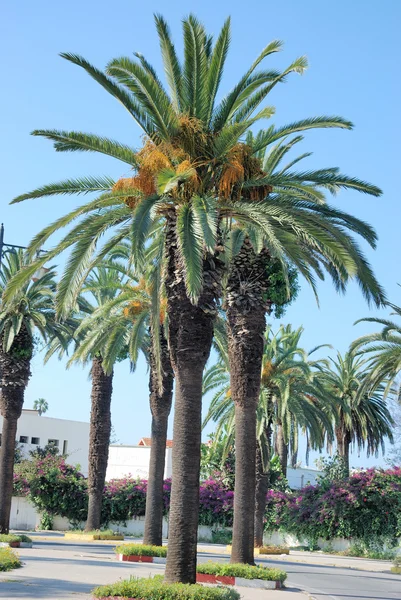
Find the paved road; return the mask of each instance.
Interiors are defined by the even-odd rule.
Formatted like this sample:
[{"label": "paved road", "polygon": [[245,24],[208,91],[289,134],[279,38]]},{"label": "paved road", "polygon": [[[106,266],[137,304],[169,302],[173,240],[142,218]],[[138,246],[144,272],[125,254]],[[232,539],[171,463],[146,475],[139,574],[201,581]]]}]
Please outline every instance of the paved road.
[{"label": "paved road", "polygon": [[[149,567],[136,566],[114,562],[113,546],[100,544],[63,541],[59,538],[49,541],[35,539],[35,550],[20,551],[22,559],[27,561],[26,567],[20,570],[1,574],[0,598],[68,598],[75,599],[88,598],[87,594],[94,585],[108,582],[127,577],[135,572],[137,576],[149,575]],[[288,574],[287,587],[298,588],[308,592],[317,600],[401,600],[401,577],[390,573],[374,573],[363,571],[304,563],[289,562],[284,559],[276,560],[260,559],[259,563],[283,568]],[[224,561],[228,560],[227,555],[203,553],[199,555],[199,561],[215,560]],[[160,565],[152,565],[152,572],[161,572],[165,569]],[[282,597],[279,592],[275,592],[278,600]],[[294,600],[299,597],[294,594]]]}]

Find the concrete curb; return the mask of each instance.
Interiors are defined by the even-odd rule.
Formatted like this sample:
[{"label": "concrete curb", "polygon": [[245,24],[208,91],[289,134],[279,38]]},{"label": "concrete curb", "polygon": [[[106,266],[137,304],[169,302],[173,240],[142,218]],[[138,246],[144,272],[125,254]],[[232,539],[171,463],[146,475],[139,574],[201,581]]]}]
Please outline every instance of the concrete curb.
[{"label": "concrete curb", "polygon": [[147,563],[162,564],[166,564],[166,558],[162,557],[145,556],[131,555],[118,554],[117,556],[118,560],[124,562]]},{"label": "concrete curb", "polygon": [[269,581],[257,579],[247,579],[238,577],[213,575],[197,573],[196,578],[197,583],[223,584],[224,585],[234,585],[242,587],[265,589],[281,589],[282,585],[281,581]]}]

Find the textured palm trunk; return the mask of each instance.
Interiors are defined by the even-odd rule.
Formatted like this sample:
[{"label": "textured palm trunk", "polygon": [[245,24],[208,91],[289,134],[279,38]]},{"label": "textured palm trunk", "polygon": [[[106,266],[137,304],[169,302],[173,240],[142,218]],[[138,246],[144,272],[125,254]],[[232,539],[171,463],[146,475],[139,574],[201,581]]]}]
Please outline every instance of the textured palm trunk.
[{"label": "textured palm trunk", "polygon": [[88,468],[88,515],[85,530],[90,531],[99,529],[101,524],[101,513],[109,450],[111,426],[111,405],[113,372],[106,374],[104,370],[101,356],[92,359],[91,377],[92,381],[90,430]]},{"label": "textured palm trunk", "polygon": [[0,533],[8,533],[9,527],[12,497],[15,447],[17,424],[22,411],[25,390],[30,376],[30,362],[33,350],[31,337],[24,327],[16,337],[9,351],[5,353],[2,348],[2,341],[0,337],[0,408],[3,419],[2,438],[0,452]]},{"label": "textured palm trunk", "polygon": [[144,543],[158,546],[162,545],[163,509],[163,487],[168,423],[168,419],[171,409],[174,377],[170,359],[167,341],[164,335],[163,327],[160,327],[160,333],[162,380],[162,392],[159,391],[158,380],[155,361],[150,349],[150,376],[149,380],[150,398],[150,405],[152,416],[152,423],[151,436],[152,440],[146,500]]},{"label": "textured palm trunk", "polygon": [[276,452],[278,456],[282,472],[285,478],[287,476],[288,451],[288,445],[285,441],[283,426],[280,420],[277,422],[276,437]]},{"label": "textured palm trunk", "polygon": [[343,460],[345,469],[345,476],[349,478],[350,470],[350,461],[349,457],[350,451],[350,437],[346,429],[340,426],[341,427],[336,428],[337,452]]},{"label": "textured palm trunk", "polygon": [[298,460],[298,451],[293,451],[291,455],[291,466],[294,470],[296,468]]},{"label": "textured palm trunk", "polygon": [[235,445],[236,453],[233,536],[231,563],[254,563],[255,472],[256,442],[256,410],[259,398],[264,340],[266,305],[264,299],[265,288],[264,283],[265,262],[268,257],[263,253],[256,255],[249,240],[245,240],[241,250],[230,265],[226,299],[228,338],[228,350],[230,366],[230,383],[232,398],[235,404]]},{"label": "textured palm trunk", "polygon": [[266,496],[269,489],[270,479],[270,463],[271,453],[270,449],[271,441],[271,424],[266,429],[266,436],[267,442],[265,450],[265,466],[262,456],[262,452],[260,446],[260,441],[257,445],[256,458],[256,478],[255,501],[254,537],[254,546],[255,548],[263,546],[264,523],[264,519],[266,507]]},{"label": "textured palm trunk", "polygon": [[188,299],[184,283],[184,275],[177,251],[176,224],[175,212],[171,211],[167,217],[166,251],[167,257],[166,284],[170,355],[175,377],[176,391],[174,417],[172,464],[172,485],[169,518],[169,546],[165,576],[165,580],[170,583],[178,582],[196,583],[196,562],[199,497],[202,392],[202,378],[205,365],[210,353],[213,335],[213,322],[216,312],[216,300],[220,294],[220,281],[223,267],[217,255],[205,258],[203,274],[203,292],[196,307]]}]

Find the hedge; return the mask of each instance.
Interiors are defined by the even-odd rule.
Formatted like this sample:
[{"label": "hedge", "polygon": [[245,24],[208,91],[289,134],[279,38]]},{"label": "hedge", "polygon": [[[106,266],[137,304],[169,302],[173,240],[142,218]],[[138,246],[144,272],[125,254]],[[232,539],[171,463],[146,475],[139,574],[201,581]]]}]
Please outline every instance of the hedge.
[{"label": "hedge", "polygon": [[21,567],[21,563],[19,558],[14,551],[10,548],[0,548],[0,571],[8,571],[17,568]]},{"label": "hedge", "polygon": [[275,568],[271,568],[241,564],[213,563],[202,563],[197,565],[197,573],[220,576],[236,577],[246,579],[258,579],[268,581],[277,581],[284,582],[288,575],[283,571]]},{"label": "hedge", "polygon": [[114,598],[118,597],[129,598],[134,598],[138,600],[240,600],[240,594],[233,589],[225,588],[218,588],[206,587],[196,584],[191,585],[178,583],[174,584],[165,584],[161,576],[157,576],[151,579],[133,579],[121,581],[111,585],[102,586],[94,589],[92,593],[95,598]]},{"label": "hedge", "polygon": [[167,556],[167,546],[157,546],[137,544],[122,544],[124,545],[117,546],[114,550],[117,554],[121,554],[129,556],[144,556],[159,557],[163,557],[163,558]]}]

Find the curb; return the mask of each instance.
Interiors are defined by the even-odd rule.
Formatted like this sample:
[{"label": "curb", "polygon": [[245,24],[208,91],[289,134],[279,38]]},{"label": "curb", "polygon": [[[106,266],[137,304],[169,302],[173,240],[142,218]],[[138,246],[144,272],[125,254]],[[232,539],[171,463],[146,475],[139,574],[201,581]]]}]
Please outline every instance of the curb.
[{"label": "curb", "polygon": [[119,561],[125,562],[148,563],[162,564],[166,564],[166,558],[162,557],[145,556],[131,555],[118,554],[117,557]]},{"label": "curb", "polygon": [[242,587],[265,589],[281,589],[282,585],[281,581],[271,581],[256,579],[247,579],[238,577],[226,576],[221,576],[197,573],[196,578],[196,583],[205,583],[230,585],[234,585]]}]

